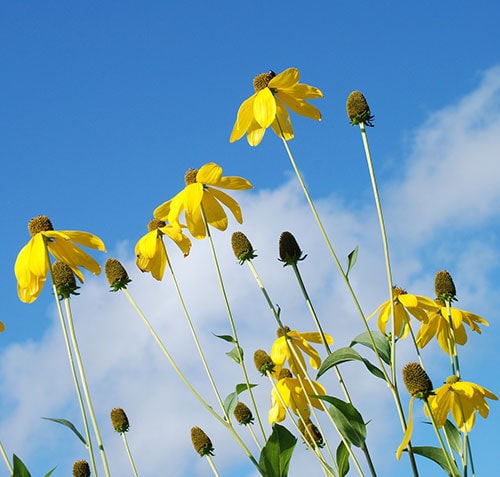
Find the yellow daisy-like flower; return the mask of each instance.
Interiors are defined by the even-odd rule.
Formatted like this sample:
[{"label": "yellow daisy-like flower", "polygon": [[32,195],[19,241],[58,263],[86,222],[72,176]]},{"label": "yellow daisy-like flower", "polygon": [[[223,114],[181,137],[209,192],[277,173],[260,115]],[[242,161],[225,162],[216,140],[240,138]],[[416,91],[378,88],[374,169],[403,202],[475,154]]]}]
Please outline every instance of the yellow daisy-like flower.
[{"label": "yellow daisy-like flower", "polygon": [[246,132],[248,143],[252,146],[257,146],[261,141],[267,129],[270,125],[279,137],[290,141],[294,136],[293,129],[287,107],[296,113],[317,120],[321,120],[320,110],[303,100],[323,97],[322,92],[317,88],[304,84],[299,83],[300,72],[295,68],[290,68],[277,75],[272,71],[261,74],[254,78],[254,85],[255,93],[241,104],[230,138],[230,142],[234,142],[240,139]]},{"label": "yellow daisy-like flower", "polygon": [[84,279],[79,267],[83,267],[96,275],[100,273],[101,269],[98,262],[76,245],[77,244],[102,251],[106,251],[104,244],[101,239],[90,233],[78,231],[55,231],[47,216],[38,216],[30,221],[28,228],[32,237],[19,253],[15,263],[15,273],[18,283],[18,293],[20,300],[26,303],[32,303],[39,295],[45,283],[49,267],[49,256],[46,249],[58,260],[70,266],[76,277],[83,283]]},{"label": "yellow daisy-like flower", "polygon": [[178,223],[179,215],[184,211],[187,227],[192,236],[198,239],[203,239],[206,235],[206,226],[205,221],[217,229],[222,231],[227,228],[228,221],[226,213],[221,204],[225,206],[232,212],[238,223],[242,223],[242,215],[241,210],[237,202],[218,188],[233,190],[245,190],[253,187],[249,181],[241,177],[233,176],[222,176],[222,168],[214,163],[209,163],[202,166],[199,170],[193,169],[188,170],[185,177],[186,187],[173,198],[156,208],[154,212],[154,217],[160,220],[165,220],[172,224]]},{"label": "yellow daisy-like flower", "polygon": [[470,432],[473,427],[475,421],[476,411],[484,418],[487,418],[489,413],[489,406],[485,399],[498,400],[498,397],[490,391],[480,385],[470,382],[461,381],[455,376],[450,376],[444,385],[434,391],[434,395],[429,396],[428,402],[438,427],[442,427],[445,423],[448,415],[450,411],[457,427],[463,432]]},{"label": "yellow daisy-like flower", "polygon": [[[395,314],[394,325],[395,335],[399,338],[405,338],[409,332],[410,320],[410,314],[425,324],[428,321],[427,310],[434,310],[439,307],[432,299],[422,296],[409,294],[404,290],[398,287],[393,287],[394,313]],[[369,318],[379,313],[378,320],[378,326],[381,333],[387,334],[387,326],[392,313],[391,304],[390,300],[388,300],[380,305]]]},{"label": "yellow daisy-like flower", "polygon": [[312,406],[323,411],[321,400],[310,396],[315,395],[326,395],[326,390],[320,383],[313,381],[302,380],[303,386],[298,378],[289,377],[285,377],[276,381],[276,388],[273,388],[271,397],[272,403],[268,418],[271,425],[275,422],[280,422],[284,420],[286,416],[286,408],[288,407],[297,415],[306,421],[310,416],[310,406],[308,400],[308,396]]},{"label": "yellow daisy-like flower", "polygon": [[[275,365],[273,374],[278,377],[285,363],[287,360],[293,374],[300,376],[304,376],[303,369],[306,369],[306,364],[304,359],[303,352],[307,354],[310,358],[310,364],[314,369],[318,369],[321,364],[321,359],[318,353],[309,343],[322,343],[321,333],[315,332],[299,332],[285,327],[287,337],[284,336],[280,329],[278,332],[279,337],[273,344],[270,354],[272,361]],[[330,335],[324,334],[328,344],[333,344],[333,339]],[[296,355],[300,363],[298,363],[294,355]]]},{"label": "yellow daisy-like flower", "polygon": [[191,246],[191,241],[182,231],[181,225],[175,224],[167,224],[163,221],[156,219],[149,221],[148,228],[149,232],[140,239],[135,246],[136,262],[139,269],[143,272],[151,272],[151,275],[157,280],[162,280],[168,258],[167,252],[162,236],[167,235],[176,243],[183,253],[185,257],[189,254]]},{"label": "yellow daisy-like flower", "polygon": [[445,353],[452,354],[454,348],[453,343],[464,345],[467,341],[467,335],[465,330],[464,323],[469,326],[471,330],[481,334],[481,330],[477,323],[487,326],[490,324],[481,317],[475,314],[452,307],[450,307],[451,321],[453,328],[453,333],[448,315],[447,307],[437,304],[437,309],[428,312],[428,321],[423,323],[416,337],[417,346],[421,348],[425,347],[432,338],[436,336],[438,343]]}]

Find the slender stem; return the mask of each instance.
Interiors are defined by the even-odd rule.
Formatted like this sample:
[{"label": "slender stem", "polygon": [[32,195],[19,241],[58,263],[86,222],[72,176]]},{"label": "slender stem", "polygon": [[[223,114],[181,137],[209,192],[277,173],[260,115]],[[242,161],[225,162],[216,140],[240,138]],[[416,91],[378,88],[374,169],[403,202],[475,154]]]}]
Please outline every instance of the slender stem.
[{"label": "slender stem", "polygon": [[9,471],[10,476],[13,472],[13,469],[8,458],[2,443],[0,441],[0,453],[2,456],[4,460]]},{"label": "slender stem", "polygon": [[213,473],[215,477],[219,477],[219,474],[216,468],[212,458],[210,455],[206,455],[206,457],[208,461]]},{"label": "slender stem", "polygon": [[195,329],[186,306],[177,280],[172,266],[170,260],[167,261],[176,290],[184,313],[198,352],[206,373],[213,389],[217,400],[227,421],[230,422],[230,417],[227,413],[214,379],[207,363],[200,343]]},{"label": "slender stem", "polygon": [[451,300],[445,300],[445,303],[448,321],[452,338],[451,348],[452,366],[453,373],[460,379],[460,367],[458,353],[456,343],[456,336],[451,311]]},{"label": "slender stem", "polygon": [[68,331],[60,302],[57,298],[57,290],[55,285],[53,285],[53,292],[55,297],[59,316],[64,338],[70,366],[81,413],[86,437],[86,446],[88,449],[94,475],[97,475],[97,471],[93,449],[92,440],[89,427],[87,415],[85,408],[80,385],[78,379],[73,354],[71,348]]},{"label": "slender stem", "polygon": [[247,388],[263,438],[266,439],[266,436],[259,412],[250,383],[244,362],[242,349],[241,349],[237,335],[236,328],[234,320],[225,288],[215,248],[208,223],[205,218],[205,214],[202,207],[202,213],[205,221],[207,233],[216,271],[224,303],[228,317],[234,341],[239,363],[244,376],[245,381]]},{"label": "slender stem", "polygon": [[125,432],[121,433],[125,449],[130,462],[132,469],[134,477],[138,477],[138,473],[130,450],[127,438]]},{"label": "slender stem", "polygon": [[259,471],[260,472],[259,464],[241,438],[235,430],[230,422],[228,422],[215,411],[212,406],[209,405],[190,383],[179,368],[163,343],[146,317],[136,303],[126,288],[121,289],[135,310],[141,318],[151,334],[174,370],[179,377],[189,390],[196,398],[206,410],[228,430],[242,448],[247,456]]},{"label": "slender stem", "polygon": [[76,336],[69,299],[64,299],[71,341],[73,346],[73,347],[83,389],[91,421],[93,426],[103,465],[106,476],[110,477],[110,473],[106,455],[99,428],[93,406],[88,387],[86,376],[83,365]]}]

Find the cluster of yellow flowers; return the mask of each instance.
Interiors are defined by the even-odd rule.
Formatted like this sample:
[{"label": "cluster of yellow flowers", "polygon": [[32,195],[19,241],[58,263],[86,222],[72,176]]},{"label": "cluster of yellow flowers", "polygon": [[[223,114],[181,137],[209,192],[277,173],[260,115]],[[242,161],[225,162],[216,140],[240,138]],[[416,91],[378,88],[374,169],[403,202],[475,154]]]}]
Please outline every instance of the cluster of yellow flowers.
[{"label": "cluster of yellow flowers", "polygon": [[[445,293],[436,292],[436,299],[411,294],[394,286],[392,298],[381,304],[369,318],[378,315],[378,327],[382,336],[394,346],[398,340],[413,336],[411,316],[419,322],[420,328],[414,339],[416,348],[424,348],[435,336],[442,350],[452,357],[452,374],[441,387],[434,390],[421,364],[407,368],[410,395],[425,400],[426,410],[439,429],[444,427],[450,413],[458,429],[466,434],[472,430],[477,412],[483,417],[488,417],[489,407],[486,399],[498,399],[492,392],[477,384],[461,380],[457,347],[467,342],[466,325],[473,331],[481,333],[480,325],[489,325],[482,317],[453,307],[454,286]],[[150,273],[157,280],[162,280],[169,259],[163,237],[168,236],[185,256],[189,255],[192,244],[190,237],[200,240],[206,237],[210,226],[223,232],[228,226],[227,208],[239,224],[243,221],[240,205],[223,190],[238,191],[252,189],[252,184],[242,177],[224,176],[221,166],[211,162],[196,169],[189,169],[185,176],[185,187],[171,199],[155,208],[146,234],[135,244],[136,265],[141,271]],[[268,417],[270,424],[282,422],[290,409],[299,419],[299,427],[306,428],[311,424],[311,407],[326,411],[325,402],[319,396],[327,396],[323,385],[309,377],[304,353],[308,356],[310,366],[317,371],[324,362],[310,343],[324,343],[328,352],[333,340],[330,335],[317,332],[297,332],[281,326],[269,356],[271,365],[265,372],[272,379],[271,406]],[[269,126],[285,142],[295,137],[288,110],[316,120],[322,119],[319,110],[305,100],[324,96],[319,89],[299,82],[299,70],[290,68],[279,74],[270,71],[257,76],[254,81],[255,93],[241,104],[230,137],[232,143],[246,135],[249,145],[258,146]],[[100,264],[79,246],[106,252],[104,244],[96,235],[81,231],[54,230],[48,217],[38,216],[31,220],[28,227],[32,237],[19,253],[15,266],[20,301],[33,303],[42,291],[48,275],[53,273],[50,255],[68,266],[82,284],[84,279],[81,267],[97,275],[101,270]],[[362,94],[356,91],[354,98],[348,105],[348,114],[352,124],[370,125],[373,118]],[[405,447],[411,451],[409,444],[412,427],[411,423],[405,430],[405,436],[397,454],[398,458]],[[292,264],[304,258],[297,245],[297,253]],[[394,383],[386,373],[385,378],[393,389]],[[422,385],[419,380],[422,375],[425,379]]]}]

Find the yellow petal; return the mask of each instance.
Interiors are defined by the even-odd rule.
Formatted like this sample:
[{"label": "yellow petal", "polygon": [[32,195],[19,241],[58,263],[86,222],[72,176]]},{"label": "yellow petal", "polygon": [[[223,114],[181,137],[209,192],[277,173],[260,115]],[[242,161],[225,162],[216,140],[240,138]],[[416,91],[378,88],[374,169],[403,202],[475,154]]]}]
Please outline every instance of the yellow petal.
[{"label": "yellow petal", "polygon": [[397,450],[396,455],[397,459],[399,460],[401,456],[402,452],[408,445],[410,441],[412,433],[412,417],[413,405],[414,397],[412,396],[410,400],[409,407],[408,422],[406,430],[404,435],[403,440]]},{"label": "yellow petal", "polygon": [[283,103],[278,98],[276,101],[276,105],[277,109],[276,118],[271,125],[273,129],[277,136],[286,140],[291,140],[294,136],[294,132],[289,113]]},{"label": "yellow petal", "polygon": [[266,128],[262,128],[258,125],[256,121],[255,120],[255,125],[259,126],[257,127],[251,127],[248,132],[247,135],[247,141],[249,145],[254,147],[258,145],[259,145],[263,138],[266,130]]},{"label": "yellow petal", "polygon": [[62,240],[57,238],[53,241],[48,243],[48,247],[52,254],[59,260],[70,266],[77,277],[83,283],[83,276],[77,267],[83,267],[96,275],[100,274],[101,270],[100,266],[96,260],[71,242]]},{"label": "yellow petal", "polygon": [[242,103],[239,109],[237,114],[237,118],[232,131],[230,138],[230,142],[234,142],[238,140],[246,133],[254,119],[253,104],[256,94],[254,94]]},{"label": "yellow petal", "polygon": [[276,89],[283,89],[290,88],[297,84],[300,78],[300,74],[298,68],[288,68],[271,79],[268,85],[269,88]]},{"label": "yellow petal", "polygon": [[206,236],[206,230],[205,223],[203,219],[201,211],[201,206],[190,213],[187,210],[185,216],[188,229],[192,236],[197,239],[204,239]]},{"label": "yellow petal", "polygon": [[263,128],[269,127],[274,120],[276,115],[276,101],[274,97],[269,88],[264,88],[258,92],[255,98],[253,105],[253,109],[254,117],[257,123]]},{"label": "yellow petal", "polygon": [[282,91],[278,91],[277,95],[291,110],[300,115],[305,116],[318,121],[321,120],[321,114],[318,108],[306,102],[301,99],[298,99]]},{"label": "yellow petal", "polygon": [[[228,221],[226,213],[223,208],[216,199],[214,194],[209,191],[206,191],[203,197],[202,203],[206,221],[211,225],[219,230],[224,231],[227,227]],[[210,189],[215,193],[216,192],[223,193],[214,189]]]},{"label": "yellow petal", "polygon": [[154,210],[153,215],[156,218],[160,220],[167,220],[168,217],[170,212],[171,204],[173,199],[168,200],[170,201],[165,202],[159,206]]},{"label": "yellow petal", "polygon": [[312,86],[305,84],[297,84],[290,88],[279,89],[280,91],[292,96],[298,99],[307,99],[322,98],[323,94],[321,90]]},{"label": "yellow petal", "polygon": [[218,165],[212,162],[213,163],[208,163],[202,166],[198,171],[196,175],[196,181],[202,184],[206,184],[210,185],[217,186],[222,176],[222,168]]},{"label": "yellow petal", "polygon": [[226,206],[232,213],[240,225],[243,222],[241,209],[239,205],[236,200],[235,200],[227,194],[222,191],[215,189],[210,188],[206,193],[206,195],[212,195]]},{"label": "yellow petal", "polygon": [[[59,231],[56,233],[61,233],[67,235],[71,241],[87,247],[106,252],[105,246],[102,240],[98,237],[92,234],[86,232],[76,231]],[[43,234],[49,237],[51,232],[48,232]],[[53,233],[57,231],[52,231]]]}]

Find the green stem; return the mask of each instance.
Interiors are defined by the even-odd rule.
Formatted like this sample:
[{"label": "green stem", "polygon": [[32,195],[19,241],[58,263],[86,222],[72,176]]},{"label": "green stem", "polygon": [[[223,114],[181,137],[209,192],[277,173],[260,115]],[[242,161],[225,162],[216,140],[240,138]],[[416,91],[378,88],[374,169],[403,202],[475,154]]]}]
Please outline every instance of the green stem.
[{"label": "green stem", "polygon": [[210,382],[216,398],[227,421],[230,422],[230,417],[227,413],[214,379],[207,363],[200,343],[195,329],[186,306],[170,260],[167,259],[167,261],[171,274],[181,305],[198,352],[206,373]]},{"label": "green stem", "polygon": [[248,448],[234,429],[231,423],[227,421],[216,412],[203,398],[190,383],[179,368],[163,343],[146,317],[136,303],[126,288],[122,288],[123,293],[125,294],[129,301],[144,323],[176,373],[188,389],[196,398],[205,409],[230,432],[235,439],[242,448],[247,456],[255,466],[260,473],[260,468],[258,463],[251,453]]},{"label": "green stem", "polygon": [[225,288],[215,248],[208,223],[205,218],[205,214],[202,207],[202,213],[204,218],[211,251],[223,299],[230,325],[238,357],[238,359],[245,381],[247,388],[255,413],[263,438],[266,440],[266,436],[250,383],[246,367],[244,363],[243,354],[237,334],[234,320]]},{"label": "green stem", "polygon": [[9,471],[9,474],[12,475],[13,471],[13,469],[8,458],[2,443],[0,441],[0,452],[4,460]]},{"label": "green stem", "polygon": [[215,477],[219,477],[219,474],[216,468],[212,458],[210,455],[206,455],[206,457],[208,461],[213,473]]},{"label": "green stem", "polygon": [[122,435],[124,446],[132,468],[133,474],[136,477],[138,477],[138,473],[129,447],[125,432],[121,432]]},{"label": "green stem", "polygon": [[66,313],[71,340],[79,372],[83,390],[87,405],[91,421],[93,426],[103,465],[106,476],[110,477],[110,472],[105,451],[94,410],[88,387],[86,376],[83,365],[76,336],[69,299],[64,300],[65,303]]}]

